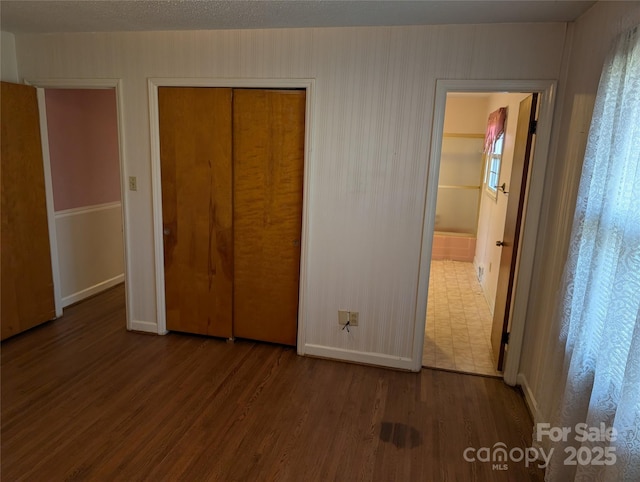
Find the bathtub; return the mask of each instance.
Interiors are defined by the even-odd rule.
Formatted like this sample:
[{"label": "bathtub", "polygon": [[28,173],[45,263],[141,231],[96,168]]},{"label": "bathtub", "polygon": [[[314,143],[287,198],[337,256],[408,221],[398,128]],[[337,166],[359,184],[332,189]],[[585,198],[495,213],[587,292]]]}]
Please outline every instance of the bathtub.
[{"label": "bathtub", "polygon": [[450,260],[472,262],[474,258],[476,243],[476,238],[475,234],[466,233],[444,232],[436,231],[433,238],[432,259],[439,260]]}]

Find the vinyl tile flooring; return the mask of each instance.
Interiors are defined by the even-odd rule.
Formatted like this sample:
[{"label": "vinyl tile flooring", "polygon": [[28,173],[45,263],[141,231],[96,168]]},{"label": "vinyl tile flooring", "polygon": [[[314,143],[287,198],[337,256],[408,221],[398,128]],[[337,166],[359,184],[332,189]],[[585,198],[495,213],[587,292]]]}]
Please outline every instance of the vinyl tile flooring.
[{"label": "vinyl tile flooring", "polygon": [[490,342],[492,317],[489,307],[475,273],[473,263],[445,260],[432,260],[431,267],[423,357],[423,366],[477,374],[500,376],[500,372],[496,371]]}]

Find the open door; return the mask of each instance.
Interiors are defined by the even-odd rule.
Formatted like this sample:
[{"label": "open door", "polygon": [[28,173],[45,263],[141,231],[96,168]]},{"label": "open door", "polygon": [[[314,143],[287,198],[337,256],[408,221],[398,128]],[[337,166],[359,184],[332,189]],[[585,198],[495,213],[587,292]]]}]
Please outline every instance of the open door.
[{"label": "open door", "polygon": [[2,107],[1,112],[1,243],[1,320],[0,339],[5,339],[55,317],[53,282],[45,190],[43,159],[36,88],[30,86],[1,82]]},{"label": "open door", "polygon": [[508,200],[503,239],[496,241],[496,245],[502,248],[499,271],[491,338],[492,347],[498,370],[503,370],[505,346],[508,341],[508,329],[513,289],[517,263],[517,253],[525,201],[526,187],[535,130],[536,107],[538,94],[534,93],[521,101],[519,108],[518,119],[510,184],[507,189]]}]

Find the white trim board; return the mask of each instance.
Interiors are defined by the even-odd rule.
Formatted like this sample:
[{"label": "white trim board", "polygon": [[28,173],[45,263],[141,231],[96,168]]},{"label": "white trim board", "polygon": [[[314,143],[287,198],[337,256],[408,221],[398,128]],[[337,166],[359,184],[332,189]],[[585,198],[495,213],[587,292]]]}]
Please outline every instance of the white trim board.
[{"label": "white trim board", "polygon": [[62,298],[63,307],[66,307],[110,288],[124,282],[124,274],[120,274],[110,279],[101,282],[75,293]]},{"label": "white trim board", "polygon": [[538,405],[532,390],[525,375],[521,373],[517,376],[518,383],[521,387],[523,391],[525,402],[533,418],[534,425],[535,424],[543,421]]},{"label": "white trim board", "polygon": [[119,201],[114,202],[100,204],[85,206],[63,210],[57,211],[55,213],[55,219],[61,218],[84,214],[106,210],[111,209],[121,208],[122,203]]},{"label": "white trim board", "polygon": [[115,89],[118,128],[119,163],[120,175],[122,218],[122,228],[125,271],[124,275],[125,289],[126,323],[127,329],[131,329],[131,303],[133,298],[130,285],[127,281],[130,277],[131,269],[129,255],[129,246],[128,231],[129,221],[127,197],[127,165],[124,146],[124,125],[123,118],[124,106],[122,96],[122,79],[25,79],[25,83],[37,88],[38,101],[40,114],[41,132],[45,169],[45,187],[47,191],[47,207],[52,255],[52,266],[54,270],[54,297],[56,304],[56,316],[62,316],[62,303],[57,242],[57,237],[55,231],[55,214],[51,173],[46,117],[46,106],[44,89],[48,88],[67,89],[107,89],[111,88]]},{"label": "white trim board", "polygon": [[361,364],[372,365],[409,371],[412,370],[413,359],[400,357],[377,353],[363,352],[343,349],[318,345],[309,344],[305,346],[305,355],[328,359],[352,362]]},{"label": "white trim board", "polygon": [[298,354],[305,355],[305,341],[306,301],[309,216],[310,184],[309,180],[312,148],[312,120],[315,79],[236,78],[148,78],[148,85],[151,152],[153,223],[157,323],[156,332],[162,335],[167,333],[166,324],[162,212],[162,184],[160,164],[160,152],[158,94],[158,87],[214,87],[237,88],[269,88],[274,89],[301,88],[306,90],[304,168],[300,271],[297,348]]},{"label": "white trim board", "polygon": [[132,320],[128,328],[129,331],[144,332],[144,333],[157,334],[157,323],[148,321]]},{"label": "white trim board", "polygon": [[45,91],[40,88],[36,88],[39,114],[39,119],[43,160],[45,190],[50,250],[53,284],[55,313],[57,318],[62,317],[64,306],[61,293],[61,288],[60,271],[56,228],[52,178],[48,136],[48,129],[46,112]]},{"label": "white trim board", "polygon": [[419,266],[414,327],[413,362],[412,370],[417,371],[421,370],[427,303],[427,295],[430,271],[432,244],[432,236],[435,224],[435,211],[440,158],[444,125],[444,117],[447,92],[510,92],[537,93],[541,94],[537,136],[528,184],[528,195],[524,215],[524,228],[521,232],[521,248],[518,258],[518,268],[512,314],[509,353],[506,359],[504,373],[504,381],[511,386],[516,384],[520,361],[526,314],[530,288],[542,200],[557,86],[556,80],[446,80],[442,79],[437,81],[435,99],[423,221],[422,240]]}]

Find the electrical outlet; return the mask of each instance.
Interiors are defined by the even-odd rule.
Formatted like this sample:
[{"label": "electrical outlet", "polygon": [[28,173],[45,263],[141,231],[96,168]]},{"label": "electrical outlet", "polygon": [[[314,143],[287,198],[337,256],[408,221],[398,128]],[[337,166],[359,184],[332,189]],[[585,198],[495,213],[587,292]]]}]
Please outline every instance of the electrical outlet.
[{"label": "electrical outlet", "polygon": [[338,310],[338,323],[341,325],[345,325],[349,322],[349,326],[357,326],[359,319],[359,314],[360,313],[346,310]]},{"label": "electrical outlet", "polygon": [[137,191],[137,177],[133,176],[130,176],[129,179],[129,190],[133,191]]},{"label": "electrical outlet", "polygon": [[354,311],[350,312],[349,313],[349,322],[350,326],[358,326],[359,317],[359,313],[357,312],[352,312]]}]

